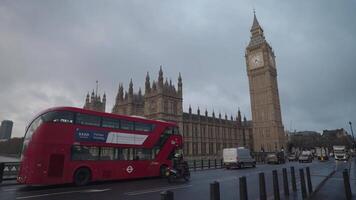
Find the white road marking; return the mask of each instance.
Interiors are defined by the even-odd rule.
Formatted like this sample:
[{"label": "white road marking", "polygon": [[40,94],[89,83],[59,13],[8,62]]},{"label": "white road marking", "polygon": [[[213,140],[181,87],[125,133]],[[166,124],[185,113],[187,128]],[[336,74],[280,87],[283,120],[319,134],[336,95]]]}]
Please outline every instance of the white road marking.
[{"label": "white road marking", "polygon": [[48,196],[52,196],[65,194],[82,193],[100,192],[102,192],[107,191],[112,189],[109,188],[105,188],[107,189],[94,189],[78,190],[62,192],[50,193],[35,195],[28,196],[16,197],[16,199],[25,199],[41,197]]},{"label": "white road marking", "polygon": [[5,190],[5,192],[17,190],[17,188],[11,188],[9,189],[3,189],[4,192]]},{"label": "white road marking", "polygon": [[105,189],[91,189],[83,191],[84,192],[93,193],[98,192],[102,192],[111,190],[111,188],[107,188]]},{"label": "white road marking", "polygon": [[137,191],[129,192],[125,193],[125,195],[129,195],[129,196],[145,194],[150,193],[158,192],[166,190],[170,190],[186,188],[193,186],[191,185],[184,185],[182,186],[170,187],[154,188],[146,190]]}]

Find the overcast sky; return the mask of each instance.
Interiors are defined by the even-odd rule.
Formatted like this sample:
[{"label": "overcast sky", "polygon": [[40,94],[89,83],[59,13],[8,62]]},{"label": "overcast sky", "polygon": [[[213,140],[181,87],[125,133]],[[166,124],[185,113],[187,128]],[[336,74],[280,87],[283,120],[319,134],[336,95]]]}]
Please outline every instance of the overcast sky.
[{"label": "overcast sky", "polygon": [[159,68],[162,64],[165,77],[171,78],[176,84],[179,71],[182,75],[184,94],[184,110],[187,111],[190,103],[195,113],[198,106],[204,111],[207,107],[209,114],[213,111],[236,116],[238,106],[249,120],[251,116],[249,91],[244,52],[249,40],[254,8],[258,19],[264,30],[266,38],[275,51],[278,73],[278,80],[284,129],[309,130],[321,131],[325,129],[346,128],[349,132],[348,121],[352,121],[356,125],[356,1],[310,0],[291,1],[277,0],[222,0],[151,0],[116,0],[110,1],[66,0],[29,0],[25,1],[3,0],[0,3],[0,120],[9,119],[14,121],[13,136],[23,136],[26,125],[34,115],[44,109],[54,106],[69,106],[82,107],[87,92],[95,88],[95,81],[99,80],[99,93],[107,92],[107,111],[111,112],[119,83],[123,82],[126,90],[132,76],[135,91],[144,86],[146,71],[150,72],[151,80],[157,78]]}]

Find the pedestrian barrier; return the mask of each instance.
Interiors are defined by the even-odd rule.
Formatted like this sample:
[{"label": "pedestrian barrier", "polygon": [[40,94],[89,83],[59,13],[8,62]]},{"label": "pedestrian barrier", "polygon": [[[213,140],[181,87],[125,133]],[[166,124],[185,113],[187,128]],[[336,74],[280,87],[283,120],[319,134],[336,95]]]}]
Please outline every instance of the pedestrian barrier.
[{"label": "pedestrian barrier", "polygon": [[302,198],[305,199],[307,198],[307,193],[305,180],[304,171],[303,169],[299,169],[300,176],[301,188]]},{"label": "pedestrian barrier", "polygon": [[352,193],[350,185],[350,180],[349,176],[348,171],[347,169],[344,169],[343,174],[344,187],[345,189],[346,200],[351,200],[352,198]]},{"label": "pedestrian barrier", "polygon": [[210,183],[210,200],[220,200],[220,191],[219,182],[215,181],[212,183]]},{"label": "pedestrian barrier", "polygon": [[283,178],[284,194],[287,196],[289,196],[289,187],[288,180],[287,169],[285,168],[283,168]]},{"label": "pedestrian barrier", "polygon": [[276,200],[280,200],[280,193],[279,188],[278,177],[277,170],[273,170],[272,173],[273,179],[273,183],[274,199]]},{"label": "pedestrian barrier", "polygon": [[260,173],[259,174],[259,186],[260,196],[260,200],[266,200],[267,198],[266,189],[265,180],[265,176],[263,172],[262,172]]},{"label": "pedestrian barrier", "polygon": [[20,162],[8,162],[6,163],[0,163],[0,182],[1,184],[3,180],[15,180],[19,171]]},{"label": "pedestrian barrier", "polygon": [[247,187],[246,178],[247,177],[243,176],[239,178],[239,182],[240,196],[240,200],[247,200],[248,198]]},{"label": "pedestrian barrier", "polygon": [[[300,179],[300,187],[301,195],[302,199],[307,199],[309,191],[309,198],[313,191],[311,181],[310,171],[309,167],[306,167],[306,178],[303,167],[299,169]],[[248,189],[246,176],[240,176],[239,179],[239,196],[238,194],[240,200],[248,200]],[[272,173],[273,191],[273,196],[275,200],[281,199],[281,195],[279,187],[278,171],[273,169]],[[265,178],[265,174],[261,171],[258,175],[259,181],[259,194],[260,200],[267,200],[267,195]],[[210,200],[220,200],[220,185],[218,181],[213,181],[215,182],[210,183]],[[289,189],[288,175],[288,171],[285,167],[282,170],[282,175],[284,195],[287,200],[291,193]],[[347,200],[351,199],[352,194],[351,193],[348,171],[346,170],[344,173],[344,178],[345,188]],[[292,193],[296,194],[298,192],[297,187],[294,167],[290,167],[290,177],[292,188]],[[161,200],[173,200],[173,192],[169,191],[161,192]],[[306,187],[308,183],[308,188]]]},{"label": "pedestrian barrier", "polygon": [[197,170],[214,169],[223,168],[223,161],[222,159],[218,159],[221,161],[219,161],[216,159],[209,159],[205,160],[201,159],[202,160],[192,160],[188,161],[189,170],[190,169],[195,171]]},{"label": "pedestrian barrier", "polygon": [[161,200],[173,200],[174,199],[174,195],[173,192],[168,190],[168,191],[161,192],[160,196],[161,194]]}]

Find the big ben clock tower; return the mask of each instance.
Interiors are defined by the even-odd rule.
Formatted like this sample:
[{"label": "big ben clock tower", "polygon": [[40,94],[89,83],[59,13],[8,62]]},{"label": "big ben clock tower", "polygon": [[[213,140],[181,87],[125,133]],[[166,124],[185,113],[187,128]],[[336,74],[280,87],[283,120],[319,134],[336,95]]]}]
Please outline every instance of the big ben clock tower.
[{"label": "big ben clock tower", "polygon": [[277,72],[274,53],[271,47],[265,39],[263,32],[263,30],[259,24],[254,12],[253,24],[250,31],[251,33],[251,38],[249,44],[246,48],[246,52],[245,56],[246,60],[249,83],[251,106],[253,126],[253,145],[254,151],[278,151],[286,148],[286,143],[283,124],[282,121],[279,96],[277,80]]}]

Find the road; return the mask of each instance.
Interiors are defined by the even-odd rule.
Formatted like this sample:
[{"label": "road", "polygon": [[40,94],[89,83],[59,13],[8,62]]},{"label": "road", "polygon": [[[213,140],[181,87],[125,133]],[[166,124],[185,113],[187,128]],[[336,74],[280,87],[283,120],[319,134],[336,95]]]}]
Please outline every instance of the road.
[{"label": "road", "polygon": [[[268,195],[268,199],[273,199],[272,178],[272,170],[277,169],[279,176],[279,185],[282,199],[283,199],[282,172],[282,168],[287,168],[289,174],[290,166],[294,166],[297,177],[298,190],[300,188],[299,175],[299,168],[310,167],[311,171],[313,186],[314,188],[334,167],[334,161],[323,162],[315,161],[312,163],[301,164],[296,162],[287,163],[282,165],[259,165],[255,168],[238,169],[234,170],[214,169],[192,172],[191,182],[179,182],[168,184],[167,180],[159,178],[155,178],[126,181],[117,181],[94,183],[90,185],[82,187],[77,187],[69,185],[34,187],[30,187],[22,185],[4,185],[0,187],[1,200],[16,199],[28,199],[55,200],[60,199],[83,200],[104,200],[108,199],[125,200],[160,199],[160,192],[166,190],[170,190],[174,192],[174,196],[176,200],[201,199],[209,199],[209,184],[217,180],[220,184],[221,199],[238,199],[239,196],[238,177],[242,176],[246,176],[247,180],[249,199],[258,199],[259,195],[258,180],[258,173],[264,172],[266,176],[266,186]],[[298,194],[294,194],[294,199],[300,199],[300,191]],[[291,189],[291,184],[288,185]]]},{"label": "road", "polygon": [[326,181],[325,185],[324,185],[314,198],[316,200],[327,200],[342,199],[346,199],[344,183],[343,177],[343,173],[344,169],[348,170],[350,174],[350,183],[352,192],[354,195],[353,199],[356,199],[355,195],[356,193],[356,161],[355,159],[353,160],[348,161],[350,162],[338,161],[336,164],[336,168],[335,166],[336,171],[334,175]]}]

